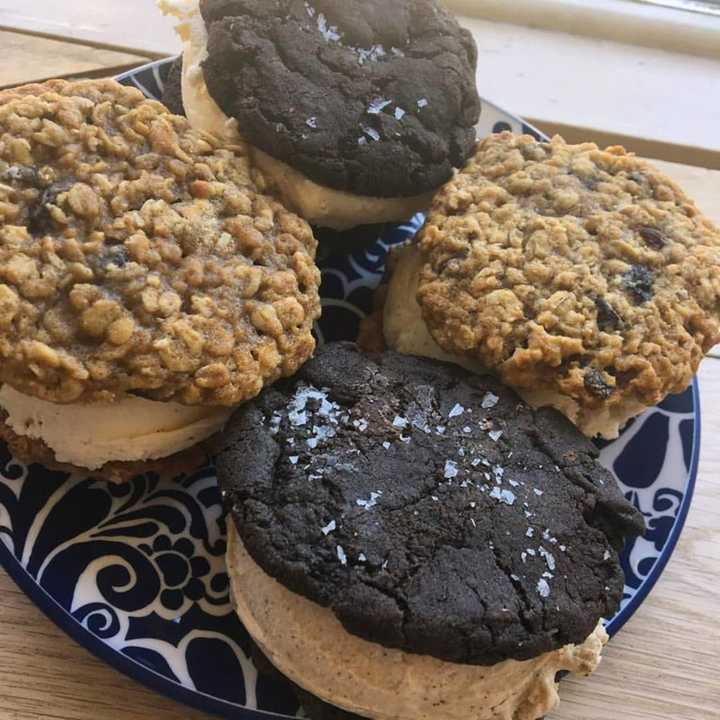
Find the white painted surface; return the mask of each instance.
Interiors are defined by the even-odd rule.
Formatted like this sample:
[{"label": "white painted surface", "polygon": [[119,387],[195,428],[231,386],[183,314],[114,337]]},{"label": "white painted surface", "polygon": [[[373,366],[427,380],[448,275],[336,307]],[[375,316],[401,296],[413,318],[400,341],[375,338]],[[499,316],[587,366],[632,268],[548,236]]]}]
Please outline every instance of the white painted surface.
[{"label": "white painted surface", "polygon": [[447,7],[458,13],[483,19],[552,30],[684,53],[720,58],[720,16],[706,15],[624,0],[444,0]]},{"label": "white painted surface", "polygon": [[656,141],[720,150],[720,60],[675,53],[551,31],[461,17],[461,22],[473,31],[479,48],[478,86],[481,94],[520,115],[574,126],[598,129]]}]

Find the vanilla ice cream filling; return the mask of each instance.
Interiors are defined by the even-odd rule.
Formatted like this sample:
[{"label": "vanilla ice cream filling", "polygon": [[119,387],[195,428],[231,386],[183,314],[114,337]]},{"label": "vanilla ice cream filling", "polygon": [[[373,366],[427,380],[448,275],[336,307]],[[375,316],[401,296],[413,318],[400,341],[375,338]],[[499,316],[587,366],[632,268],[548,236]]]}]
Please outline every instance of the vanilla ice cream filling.
[{"label": "vanilla ice cream filling", "polygon": [[18,435],[40,440],[53,451],[56,461],[92,470],[98,470],[108,463],[144,461],[166,458],[193,446],[221,430],[231,414],[233,409],[212,407],[192,407],[170,402],[157,402],[133,396],[126,396],[114,403],[56,404],[20,393],[8,385],[1,385],[0,390],[0,405],[7,414],[6,424]]},{"label": "vanilla ice cream filling", "polygon": [[330,610],[290,591],[265,573],[250,557],[231,521],[228,525],[227,564],[236,611],[247,630],[270,661],[288,678],[320,699],[359,715],[379,720],[534,720],[553,710],[559,702],[556,673],[563,670],[587,676],[599,665],[602,648],[608,638],[601,622],[584,644],[567,646],[524,662],[510,660],[491,666],[463,665],[383,647],[348,633]]},{"label": "vanilla ice cream filling", "polygon": [[[479,374],[487,374],[491,372],[478,361],[471,358],[447,353],[437,344],[426,326],[417,297],[420,274],[425,261],[417,244],[401,249],[395,261],[395,269],[391,278],[384,308],[383,323],[385,341],[389,348],[401,353],[428,357],[456,364]],[[602,436],[607,439],[615,439],[628,420],[644,411],[647,407],[637,400],[628,399],[617,405],[586,409],[570,397],[548,389],[513,388],[530,405],[536,408],[548,406],[556,409],[565,415],[588,437]]]},{"label": "vanilla ice cream filling", "polygon": [[[430,192],[411,197],[385,198],[358,195],[319,185],[285,163],[252,146],[251,153],[255,164],[279,191],[286,205],[313,224],[338,230],[344,230],[363,224],[404,221],[430,205],[434,193]],[[219,136],[227,142],[242,142],[241,131],[236,120],[227,117],[209,93],[200,64],[207,58],[207,30],[196,0],[160,0],[158,4],[163,12],[175,17],[180,21],[176,29],[183,41],[182,97],[187,117],[193,127]]]}]

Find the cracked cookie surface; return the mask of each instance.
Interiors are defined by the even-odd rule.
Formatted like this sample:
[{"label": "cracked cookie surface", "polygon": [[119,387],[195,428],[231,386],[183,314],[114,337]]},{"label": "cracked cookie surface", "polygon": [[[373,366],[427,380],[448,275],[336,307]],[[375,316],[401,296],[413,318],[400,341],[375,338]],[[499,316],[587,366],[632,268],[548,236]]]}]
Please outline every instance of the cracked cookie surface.
[{"label": "cracked cookie surface", "polygon": [[434,0],[366,0],[361,3],[340,3],[329,0],[201,0],[200,8],[208,30],[208,57],[203,64],[203,75],[211,95],[227,116],[237,119],[241,134],[253,145],[305,174],[311,179],[330,188],[379,197],[416,196],[440,186],[471,155],[480,105],[475,85],[477,51],[471,34]]},{"label": "cracked cookie surface", "polygon": [[188,404],[233,405],[255,396],[265,384],[293,373],[313,353],[312,323],[319,314],[319,273],[314,262],[316,243],[308,224],[262,193],[263,179],[251,169],[244,146],[222,147],[214,137],[192,131],[184,118],[171,115],[162,105],[112,81],[53,82],[0,92],[0,380],[27,394],[55,402],[113,401],[128,391],[154,400],[174,400]]},{"label": "cracked cookie surface", "polygon": [[650,164],[615,146],[604,151],[591,144],[572,146],[555,137],[549,144],[506,133],[483,140],[467,166],[437,196],[419,240],[425,261],[418,288],[418,299],[428,328],[443,351],[476,359],[513,387],[570,398],[589,419],[599,408],[622,417],[624,407],[636,408],[635,412],[687,387],[706,352],[720,339],[720,233],[680,189]]},{"label": "cracked cookie surface", "polygon": [[527,659],[571,643],[582,643],[602,616],[612,616],[622,595],[623,577],[616,553],[626,535],[641,533],[644,520],[621,495],[611,475],[596,462],[597,449],[555,410],[534,411],[494,379],[478,376],[453,366],[398,354],[364,355],[352,344],[326,345],[293,379],[269,389],[233,417],[222,440],[216,466],[224,499],[244,546],[261,568],[289,589],[331,609],[349,632],[383,645],[455,662],[491,665],[506,659]]}]

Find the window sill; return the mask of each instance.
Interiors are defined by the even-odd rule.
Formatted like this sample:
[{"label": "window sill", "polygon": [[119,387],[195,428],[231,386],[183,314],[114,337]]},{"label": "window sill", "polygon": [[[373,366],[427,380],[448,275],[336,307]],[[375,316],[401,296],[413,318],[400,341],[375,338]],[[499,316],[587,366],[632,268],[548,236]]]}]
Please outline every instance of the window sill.
[{"label": "window sill", "polygon": [[[558,131],[570,140],[595,140],[601,145],[621,144],[642,155],[720,170],[720,56],[716,59],[569,33],[487,20],[476,17],[460,16],[459,21],[472,31],[479,48],[478,83],[480,94],[511,111],[528,119],[549,132]],[[512,5],[526,4],[527,0],[513,0]]]},{"label": "window sill", "polygon": [[720,16],[692,12],[623,0],[505,0],[445,0],[446,6],[454,12],[471,17],[609,40],[679,53],[710,57],[720,60]]}]

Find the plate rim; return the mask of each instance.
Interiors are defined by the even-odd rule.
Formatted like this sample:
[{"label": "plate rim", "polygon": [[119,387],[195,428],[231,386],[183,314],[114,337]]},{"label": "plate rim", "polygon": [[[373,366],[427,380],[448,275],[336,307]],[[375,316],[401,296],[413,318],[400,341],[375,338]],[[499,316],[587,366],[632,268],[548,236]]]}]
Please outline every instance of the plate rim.
[{"label": "plate rim", "polygon": [[[253,708],[249,708],[217,698],[199,690],[191,690],[112,648],[77,621],[70,612],[57,603],[41,584],[37,583],[4,544],[0,541],[0,565],[26,597],[49,619],[76,643],[113,669],[174,701],[199,710],[235,720],[285,720],[291,716]],[[661,553],[655,561],[651,570],[631,599],[605,627],[611,638],[621,630],[651,593],[675,551],[678,541],[683,532],[694,495],[698,473],[701,444],[701,410],[699,381],[696,374],[691,382],[693,405],[693,422],[692,451],[685,493],[670,534]],[[115,76],[114,80],[121,81],[174,60],[178,56],[168,56],[138,66]],[[483,97],[484,102],[521,123],[524,132],[530,131],[544,137],[542,132],[519,117]]]}]

